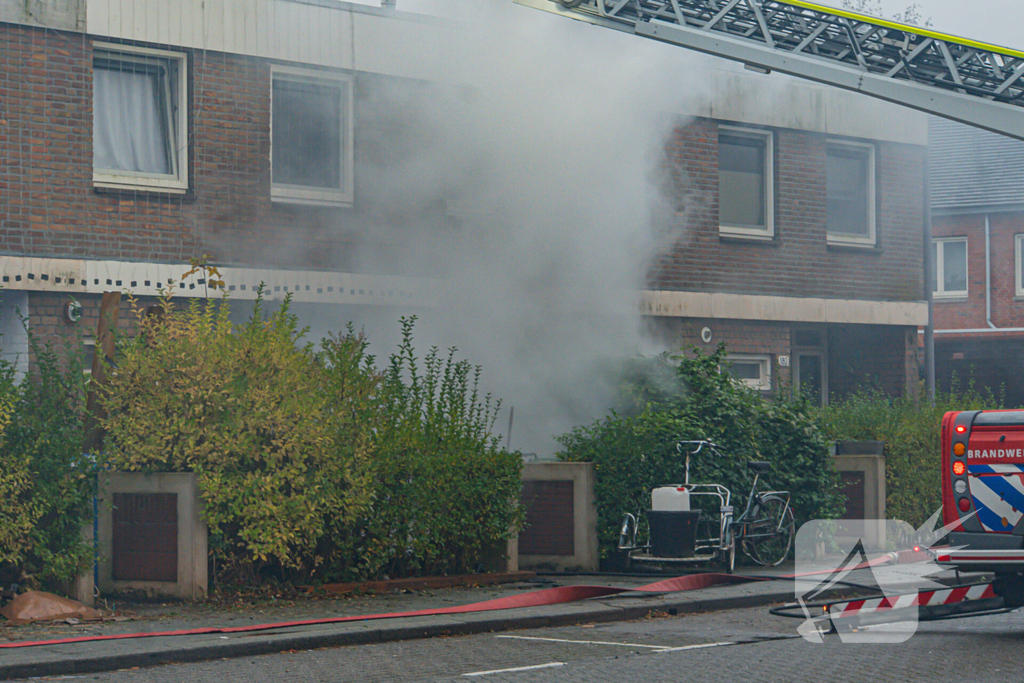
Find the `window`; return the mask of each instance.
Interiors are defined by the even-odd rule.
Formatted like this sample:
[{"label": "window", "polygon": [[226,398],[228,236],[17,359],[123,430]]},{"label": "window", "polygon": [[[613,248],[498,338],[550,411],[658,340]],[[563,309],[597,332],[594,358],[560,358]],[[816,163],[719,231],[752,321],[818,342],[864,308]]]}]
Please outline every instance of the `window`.
[{"label": "window", "polygon": [[94,123],[93,138],[94,186],[113,188],[149,189],[174,193],[185,193],[188,179],[186,95],[187,91],[185,55],[166,51],[97,44],[93,63],[94,73],[93,112]]},{"label": "window", "polygon": [[827,188],[827,234],[829,243],[855,245],[872,246],[876,244],[875,151],[873,146],[841,141],[829,141],[827,148],[826,184]]},{"label": "window", "polygon": [[92,368],[96,352],[96,339],[91,337],[89,338],[84,338],[83,341],[82,370],[84,375],[92,377]]},{"label": "window", "polygon": [[719,212],[720,232],[724,234],[764,238],[773,236],[773,145],[771,132],[728,127],[722,126],[719,133]]},{"label": "window", "polygon": [[1015,236],[1015,245],[1016,297],[1024,297],[1024,234],[1019,234]]},{"label": "window", "polygon": [[932,279],[931,286],[936,298],[949,297],[966,297],[968,292],[967,237],[933,240],[931,275]]},{"label": "window", "polygon": [[739,355],[729,354],[726,365],[720,369],[750,388],[768,392],[771,388],[771,366],[770,357],[766,355]]},{"label": "window", "polygon": [[353,177],[352,80],[347,76],[328,72],[274,67],[272,77],[271,163],[272,183],[272,198],[276,201],[321,204],[350,204],[353,199]]}]

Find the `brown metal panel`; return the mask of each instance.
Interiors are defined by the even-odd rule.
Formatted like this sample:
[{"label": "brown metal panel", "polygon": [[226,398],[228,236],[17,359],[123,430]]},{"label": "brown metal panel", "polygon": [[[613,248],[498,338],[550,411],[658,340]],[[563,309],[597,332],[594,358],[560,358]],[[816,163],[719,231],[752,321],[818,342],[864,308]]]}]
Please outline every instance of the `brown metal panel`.
[{"label": "brown metal panel", "polygon": [[177,553],[178,523],[176,494],[127,494],[115,493],[113,497],[113,580],[177,582]]},{"label": "brown metal panel", "polygon": [[846,497],[846,511],[842,519],[864,519],[866,503],[865,498],[866,489],[864,472],[840,472],[840,483],[842,492]]},{"label": "brown metal panel", "polygon": [[523,555],[570,556],[575,555],[574,534],[574,494],[572,481],[524,481],[520,499],[526,510],[526,527],[519,535],[519,552]]}]

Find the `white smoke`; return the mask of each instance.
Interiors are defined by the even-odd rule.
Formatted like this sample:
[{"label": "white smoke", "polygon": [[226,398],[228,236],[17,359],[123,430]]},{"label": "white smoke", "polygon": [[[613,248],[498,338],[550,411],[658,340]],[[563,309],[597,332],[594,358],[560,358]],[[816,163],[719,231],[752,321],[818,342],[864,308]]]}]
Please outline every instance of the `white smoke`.
[{"label": "white smoke", "polygon": [[[672,215],[658,193],[658,175],[665,142],[688,96],[686,68],[703,60],[691,54],[497,0],[478,0],[472,4],[430,3],[434,14],[458,17],[458,37],[447,49],[443,70],[454,88],[389,85],[362,104],[364,118],[411,116],[421,131],[399,167],[386,167],[363,186],[361,200],[387,208],[367,230],[373,235],[359,253],[357,268],[366,272],[413,272],[440,275],[450,283],[450,295],[439,309],[421,312],[418,344],[458,345],[461,356],[483,366],[486,387],[516,411],[511,447],[548,455],[557,448],[551,437],[605,414],[614,399],[613,362],[636,354],[642,345],[638,300],[650,260]],[[461,225],[453,230],[425,217],[443,201]]]}]

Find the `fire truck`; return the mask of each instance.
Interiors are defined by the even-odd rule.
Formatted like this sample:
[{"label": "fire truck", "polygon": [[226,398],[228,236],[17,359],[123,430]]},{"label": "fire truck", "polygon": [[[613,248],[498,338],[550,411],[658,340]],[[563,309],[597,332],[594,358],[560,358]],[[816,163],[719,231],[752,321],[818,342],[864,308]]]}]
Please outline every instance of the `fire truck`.
[{"label": "fire truck", "polygon": [[[517,0],[517,4],[742,63],[747,69],[766,74],[774,71],[857,92],[1024,141],[1024,52],[802,0]],[[947,544],[929,551],[938,564],[965,572],[993,572],[995,580],[891,599],[837,603],[825,607],[826,614],[845,615],[892,611],[896,604],[919,607],[923,618],[930,609],[936,619],[1024,607],[1024,411],[964,411],[948,413],[941,424],[943,517],[948,529]]]},{"label": "fire truck", "polygon": [[996,591],[1015,606],[1024,606],[1024,471],[1024,410],[962,411],[946,413],[941,430],[943,515],[945,525],[953,530],[948,534],[949,550],[938,550],[936,562],[964,571],[989,571],[997,574]]}]

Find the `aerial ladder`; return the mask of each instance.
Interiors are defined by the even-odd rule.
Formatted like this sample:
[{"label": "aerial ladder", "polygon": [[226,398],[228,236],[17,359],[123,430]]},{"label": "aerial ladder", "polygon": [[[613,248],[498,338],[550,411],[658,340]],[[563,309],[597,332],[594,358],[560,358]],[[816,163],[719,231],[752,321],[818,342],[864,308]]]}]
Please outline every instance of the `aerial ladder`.
[{"label": "aerial ladder", "polygon": [[778,72],[861,93],[1024,141],[1024,52],[801,0],[530,0],[514,0],[518,4],[742,63],[749,69],[763,73]]},{"label": "aerial ladder", "polygon": [[[802,0],[513,0],[518,4],[742,63],[757,73],[777,72],[849,90],[1024,141],[1024,52]],[[928,556],[938,565],[970,572],[993,572],[995,578],[928,591],[814,605],[819,616],[812,616],[803,602],[773,610],[783,616],[809,617],[805,625],[819,630],[822,621],[840,633],[873,625],[917,619],[943,619],[999,613],[1024,607],[1024,411],[948,413],[943,423],[943,509],[950,545],[902,553],[917,558]],[[968,464],[972,451],[1001,459]],[[989,449],[982,441],[993,438],[999,442]]]}]

